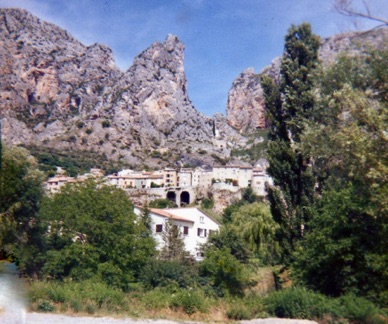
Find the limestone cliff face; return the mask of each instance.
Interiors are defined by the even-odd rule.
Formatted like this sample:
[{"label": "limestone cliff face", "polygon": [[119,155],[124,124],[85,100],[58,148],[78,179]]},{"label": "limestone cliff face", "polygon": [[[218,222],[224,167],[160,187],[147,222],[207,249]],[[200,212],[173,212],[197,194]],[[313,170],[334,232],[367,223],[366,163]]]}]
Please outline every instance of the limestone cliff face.
[{"label": "limestone cliff face", "polygon": [[184,46],[174,35],[169,35],[163,43],[159,42],[153,44],[135,58],[132,66],[125,72],[119,71],[114,62],[112,52],[107,46],[96,44],[86,47],[64,30],[52,24],[42,21],[26,11],[17,9],[0,9],[0,105],[4,140],[9,144],[46,147],[62,151],[85,151],[92,152],[110,159],[133,165],[161,166],[177,162],[195,164],[212,163],[215,155],[225,159],[229,152],[213,146],[213,120],[199,113],[190,102],[186,90],[187,86],[184,68]]},{"label": "limestone cliff face", "polygon": [[169,35],[164,43],[155,43],[136,57],[133,64],[113,88],[107,93],[99,108],[110,112],[114,122],[124,131],[130,129],[141,134],[143,130],[147,130],[141,137],[141,141],[154,141],[165,147],[170,142],[180,141],[189,139],[197,142],[210,143],[212,136],[211,119],[199,113],[193,106],[188,97],[186,89],[186,79],[184,71],[184,46],[176,36]]},{"label": "limestone cliff face", "polygon": [[228,99],[226,113],[228,117],[228,122],[230,126],[242,132],[245,132],[250,129],[262,129],[266,127],[265,123],[263,93],[260,84],[259,76],[255,74],[253,68],[248,68],[239,75],[233,83],[228,95]]},{"label": "limestone cliff face", "polygon": [[[242,133],[251,132],[258,128],[266,128],[264,100],[262,88],[260,82],[260,75],[265,74],[278,81],[280,73],[281,57],[277,57],[272,61],[271,65],[267,66],[260,73],[255,74],[252,68],[247,69],[238,76],[233,83],[228,95],[228,101],[226,111],[228,124],[237,130]],[[334,62],[338,54],[344,52],[350,55],[357,55],[364,46],[371,46],[375,48],[380,48],[386,44],[388,40],[388,29],[384,28],[367,32],[360,32],[346,33],[338,35],[322,40],[319,56],[323,65],[326,66]]]},{"label": "limestone cliff face", "polygon": [[98,101],[98,90],[107,85],[113,84],[120,76],[121,72],[115,66],[111,50],[103,45],[84,46],[65,31],[54,25],[44,22],[23,10],[15,9],[1,9],[0,14],[0,28],[1,82],[2,104],[3,108],[14,111],[14,115],[28,107],[35,106],[31,113],[31,117],[38,115],[57,118],[63,116],[68,112],[72,114],[81,113],[87,108],[86,103],[90,105]]}]

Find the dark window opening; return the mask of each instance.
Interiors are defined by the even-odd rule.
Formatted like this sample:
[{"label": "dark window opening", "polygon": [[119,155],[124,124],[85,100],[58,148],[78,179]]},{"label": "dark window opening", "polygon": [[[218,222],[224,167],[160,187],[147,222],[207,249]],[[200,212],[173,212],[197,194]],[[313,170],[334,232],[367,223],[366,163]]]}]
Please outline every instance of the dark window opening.
[{"label": "dark window opening", "polygon": [[161,224],[157,224],[156,226],[156,230],[157,234],[158,232],[162,232],[163,230],[163,225]]}]

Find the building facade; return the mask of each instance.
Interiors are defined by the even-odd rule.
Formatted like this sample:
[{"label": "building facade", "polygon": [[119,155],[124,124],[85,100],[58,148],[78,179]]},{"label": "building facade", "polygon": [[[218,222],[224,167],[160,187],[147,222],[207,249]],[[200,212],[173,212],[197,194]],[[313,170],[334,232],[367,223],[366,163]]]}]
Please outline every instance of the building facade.
[{"label": "building facade", "polygon": [[[184,242],[186,251],[197,260],[203,260],[203,255],[201,251],[201,246],[207,242],[210,234],[219,230],[220,224],[197,208],[185,208],[163,209],[152,209],[151,207],[150,212],[152,234],[157,244],[157,249],[161,250],[165,243],[163,240],[163,233],[166,228],[166,222],[170,221],[179,228]],[[136,206],[134,210],[137,216],[141,216],[142,209]]]}]

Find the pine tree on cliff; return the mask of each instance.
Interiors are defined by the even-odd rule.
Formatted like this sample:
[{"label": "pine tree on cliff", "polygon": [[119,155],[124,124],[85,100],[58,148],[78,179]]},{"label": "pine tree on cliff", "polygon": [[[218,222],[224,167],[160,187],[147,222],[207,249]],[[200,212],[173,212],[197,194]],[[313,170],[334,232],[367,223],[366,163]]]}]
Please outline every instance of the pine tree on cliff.
[{"label": "pine tree on cliff", "polygon": [[285,38],[285,49],[281,65],[280,80],[278,85],[269,77],[263,76],[261,82],[263,87],[267,112],[267,117],[270,123],[269,132],[268,159],[270,164],[268,171],[274,181],[274,186],[268,187],[268,194],[274,219],[280,224],[279,238],[283,249],[283,257],[287,260],[292,252],[295,242],[303,236],[304,228],[309,218],[307,208],[313,201],[315,183],[311,170],[308,157],[304,156],[297,148],[306,119],[310,118],[314,105],[312,73],[318,65],[318,51],[320,43],[319,38],[312,33],[310,25],[305,23],[299,26],[292,26]]}]

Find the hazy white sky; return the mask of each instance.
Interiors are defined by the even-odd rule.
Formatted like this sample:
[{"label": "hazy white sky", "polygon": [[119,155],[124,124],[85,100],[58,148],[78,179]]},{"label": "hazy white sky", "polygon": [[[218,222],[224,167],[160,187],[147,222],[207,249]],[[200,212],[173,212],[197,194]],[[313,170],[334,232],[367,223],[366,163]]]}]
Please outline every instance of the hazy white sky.
[{"label": "hazy white sky", "polygon": [[[225,113],[227,95],[234,79],[246,68],[253,67],[257,73],[283,51],[284,37],[291,24],[299,24],[303,22],[310,22],[314,33],[324,37],[352,29],[352,22],[332,10],[332,0],[0,0],[0,7],[17,7],[26,9],[40,18],[55,24],[67,30],[86,46],[96,42],[112,47],[117,65],[124,71],[133,63],[133,58],[156,41],[164,41],[168,33],[176,35],[185,45],[185,69],[188,82],[188,92],[191,100],[196,108],[207,116],[217,112]],[[372,9],[387,18],[388,0],[369,0]],[[365,29],[370,27],[367,21],[362,23],[361,28]]]}]

